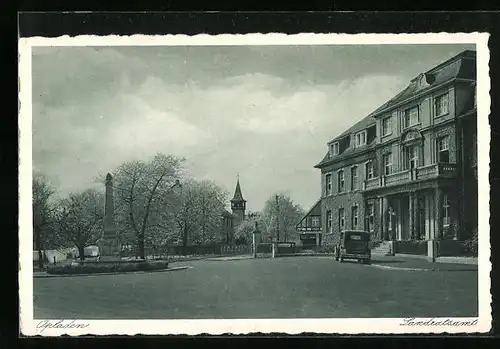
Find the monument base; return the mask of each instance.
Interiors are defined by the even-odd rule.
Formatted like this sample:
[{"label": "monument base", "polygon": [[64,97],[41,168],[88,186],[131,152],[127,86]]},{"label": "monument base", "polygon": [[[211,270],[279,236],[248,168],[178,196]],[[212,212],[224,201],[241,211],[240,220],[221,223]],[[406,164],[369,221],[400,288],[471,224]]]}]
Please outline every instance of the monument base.
[{"label": "monument base", "polygon": [[102,239],[98,242],[99,250],[99,261],[114,261],[121,260],[119,244],[115,239]]}]

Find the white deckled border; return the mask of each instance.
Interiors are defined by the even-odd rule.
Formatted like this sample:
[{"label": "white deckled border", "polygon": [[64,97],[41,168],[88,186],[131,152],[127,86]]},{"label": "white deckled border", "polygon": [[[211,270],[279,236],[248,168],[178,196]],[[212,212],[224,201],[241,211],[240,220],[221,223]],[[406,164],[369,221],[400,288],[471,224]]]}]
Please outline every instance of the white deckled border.
[{"label": "white deckled border", "polygon": [[[49,336],[92,334],[96,335],[175,334],[243,334],[259,332],[264,333],[282,333],[297,334],[306,332],[314,333],[367,334],[380,333],[461,333],[486,332],[491,329],[491,300],[489,224],[489,154],[490,132],[488,120],[490,105],[489,51],[487,46],[489,34],[483,33],[377,34],[320,34],[308,33],[293,35],[274,33],[268,34],[220,35],[183,35],[147,36],[143,35],[121,36],[87,36],[49,38],[37,37],[19,39],[20,110],[19,130],[19,264],[20,329],[23,334]],[[180,46],[253,45],[374,45],[407,44],[476,44],[477,59],[478,157],[479,203],[478,207],[479,227],[479,256],[478,260],[479,318],[449,318],[454,321],[477,321],[474,326],[402,326],[403,319],[388,318],[366,319],[244,319],[216,320],[74,320],[73,324],[85,324],[86,328],[41,328],[40,320],[33,320],[32,209],[32,137],[31,48],[37,46],[154,46],[161,45]],[[72,319],[64,319],[65,324],[71,323]],[[419,321],[429,320],[420,317]],[[438,321],[445,319],[433,318]]]}]

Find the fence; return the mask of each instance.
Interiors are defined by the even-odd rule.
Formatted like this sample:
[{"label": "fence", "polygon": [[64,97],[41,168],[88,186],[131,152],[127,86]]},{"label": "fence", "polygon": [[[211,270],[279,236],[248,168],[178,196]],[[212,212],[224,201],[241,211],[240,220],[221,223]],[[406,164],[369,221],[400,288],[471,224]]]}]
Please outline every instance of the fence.
[{"label": "fence", "polygon": [[229,255],[250,254],[252,251],[252,247],[248,245],[217,245],[191,245],[185,246],[179,245],[169,246],[160,250],[161,249],[154,250],[151,248],[145,248],[145,254],[149,256],[174,255]]},{"label": "fence", "polygon": [[[281,242],[276,245],[276,248],[275,252],[277,255],[282,254],[291,254],[300,252],[301,248],[296,246],[295,242]],[[257,246],[257,253],[270,254],[272,253],[272,247],[273,243],[262,243]]]}]

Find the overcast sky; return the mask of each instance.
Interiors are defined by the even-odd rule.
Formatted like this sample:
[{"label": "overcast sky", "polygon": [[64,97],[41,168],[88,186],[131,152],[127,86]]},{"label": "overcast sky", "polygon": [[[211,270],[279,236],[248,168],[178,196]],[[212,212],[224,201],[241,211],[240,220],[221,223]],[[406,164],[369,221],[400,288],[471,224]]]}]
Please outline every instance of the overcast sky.
[{"label": "overcast sky", "polygon": [[402,90],[412,78],[465,49],[475,49],[470,45],[376,45],[372,46],[338,46],[128,47],[33,47],[33,167],[45,173],[63,194],[91,186],[95,174],[110,172],[122,162],[136,158],[148,159],[158,151],[187,158],[186,169],[195,178],[213,180],[233,194],[238,172],[243,194],[250,210],[259,210],[269,196],[278,191],[286,193],[307,210],[318,199],[320,192],[320,172],[312,167],[325,155],[327,142]]}]

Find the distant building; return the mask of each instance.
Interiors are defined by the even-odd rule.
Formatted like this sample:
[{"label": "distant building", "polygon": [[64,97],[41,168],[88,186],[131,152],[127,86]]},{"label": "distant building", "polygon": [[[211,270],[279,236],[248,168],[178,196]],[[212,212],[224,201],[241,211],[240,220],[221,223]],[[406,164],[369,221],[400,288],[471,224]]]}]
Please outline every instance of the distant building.
[{"label": "distant building", "polygon": [[299,235],[301,245],[305,247],[310,246],[320,246],[322,238],[321,215],[321,198],[313,206],[303,217],[296,226],[296,230],[300,233],[300,237]]},{"label": "distant building", "polygon": [[231,208],[232,212],[235,217],[235,227],[245,219],[246,201],[243,197],[242,194],[239,179],[238,177],[233,199],[231,201]]},{"label": "distant building", "polygon": [[[379,108],[328,143],[327,154],[315,167],[321,170],[321,199],[297,225],[297,230],[307,233],[309,228],[322,233],[324,243],[334,243],[343,229],[362,229],[372,232],[375,240],[420,240],[443,239],[463,240],[469,238],[477,225],[478,190],[477,184],[476,51],[465,51],[414,78],[404,90]],[[315,225],[320,214],[321,229]]]},{"label": "distant building", "polygon": [[246,204],[246,200],[244,200],[241,190],[240,183],[238,178],[233,198],[231,201],[231,207],[232,213],[226,210],[223,211],[221,215],[222,219],[222,232],[225,239],[225,243],[230,244],[235,244],[234,234],[237,227],[245,218]]}]

